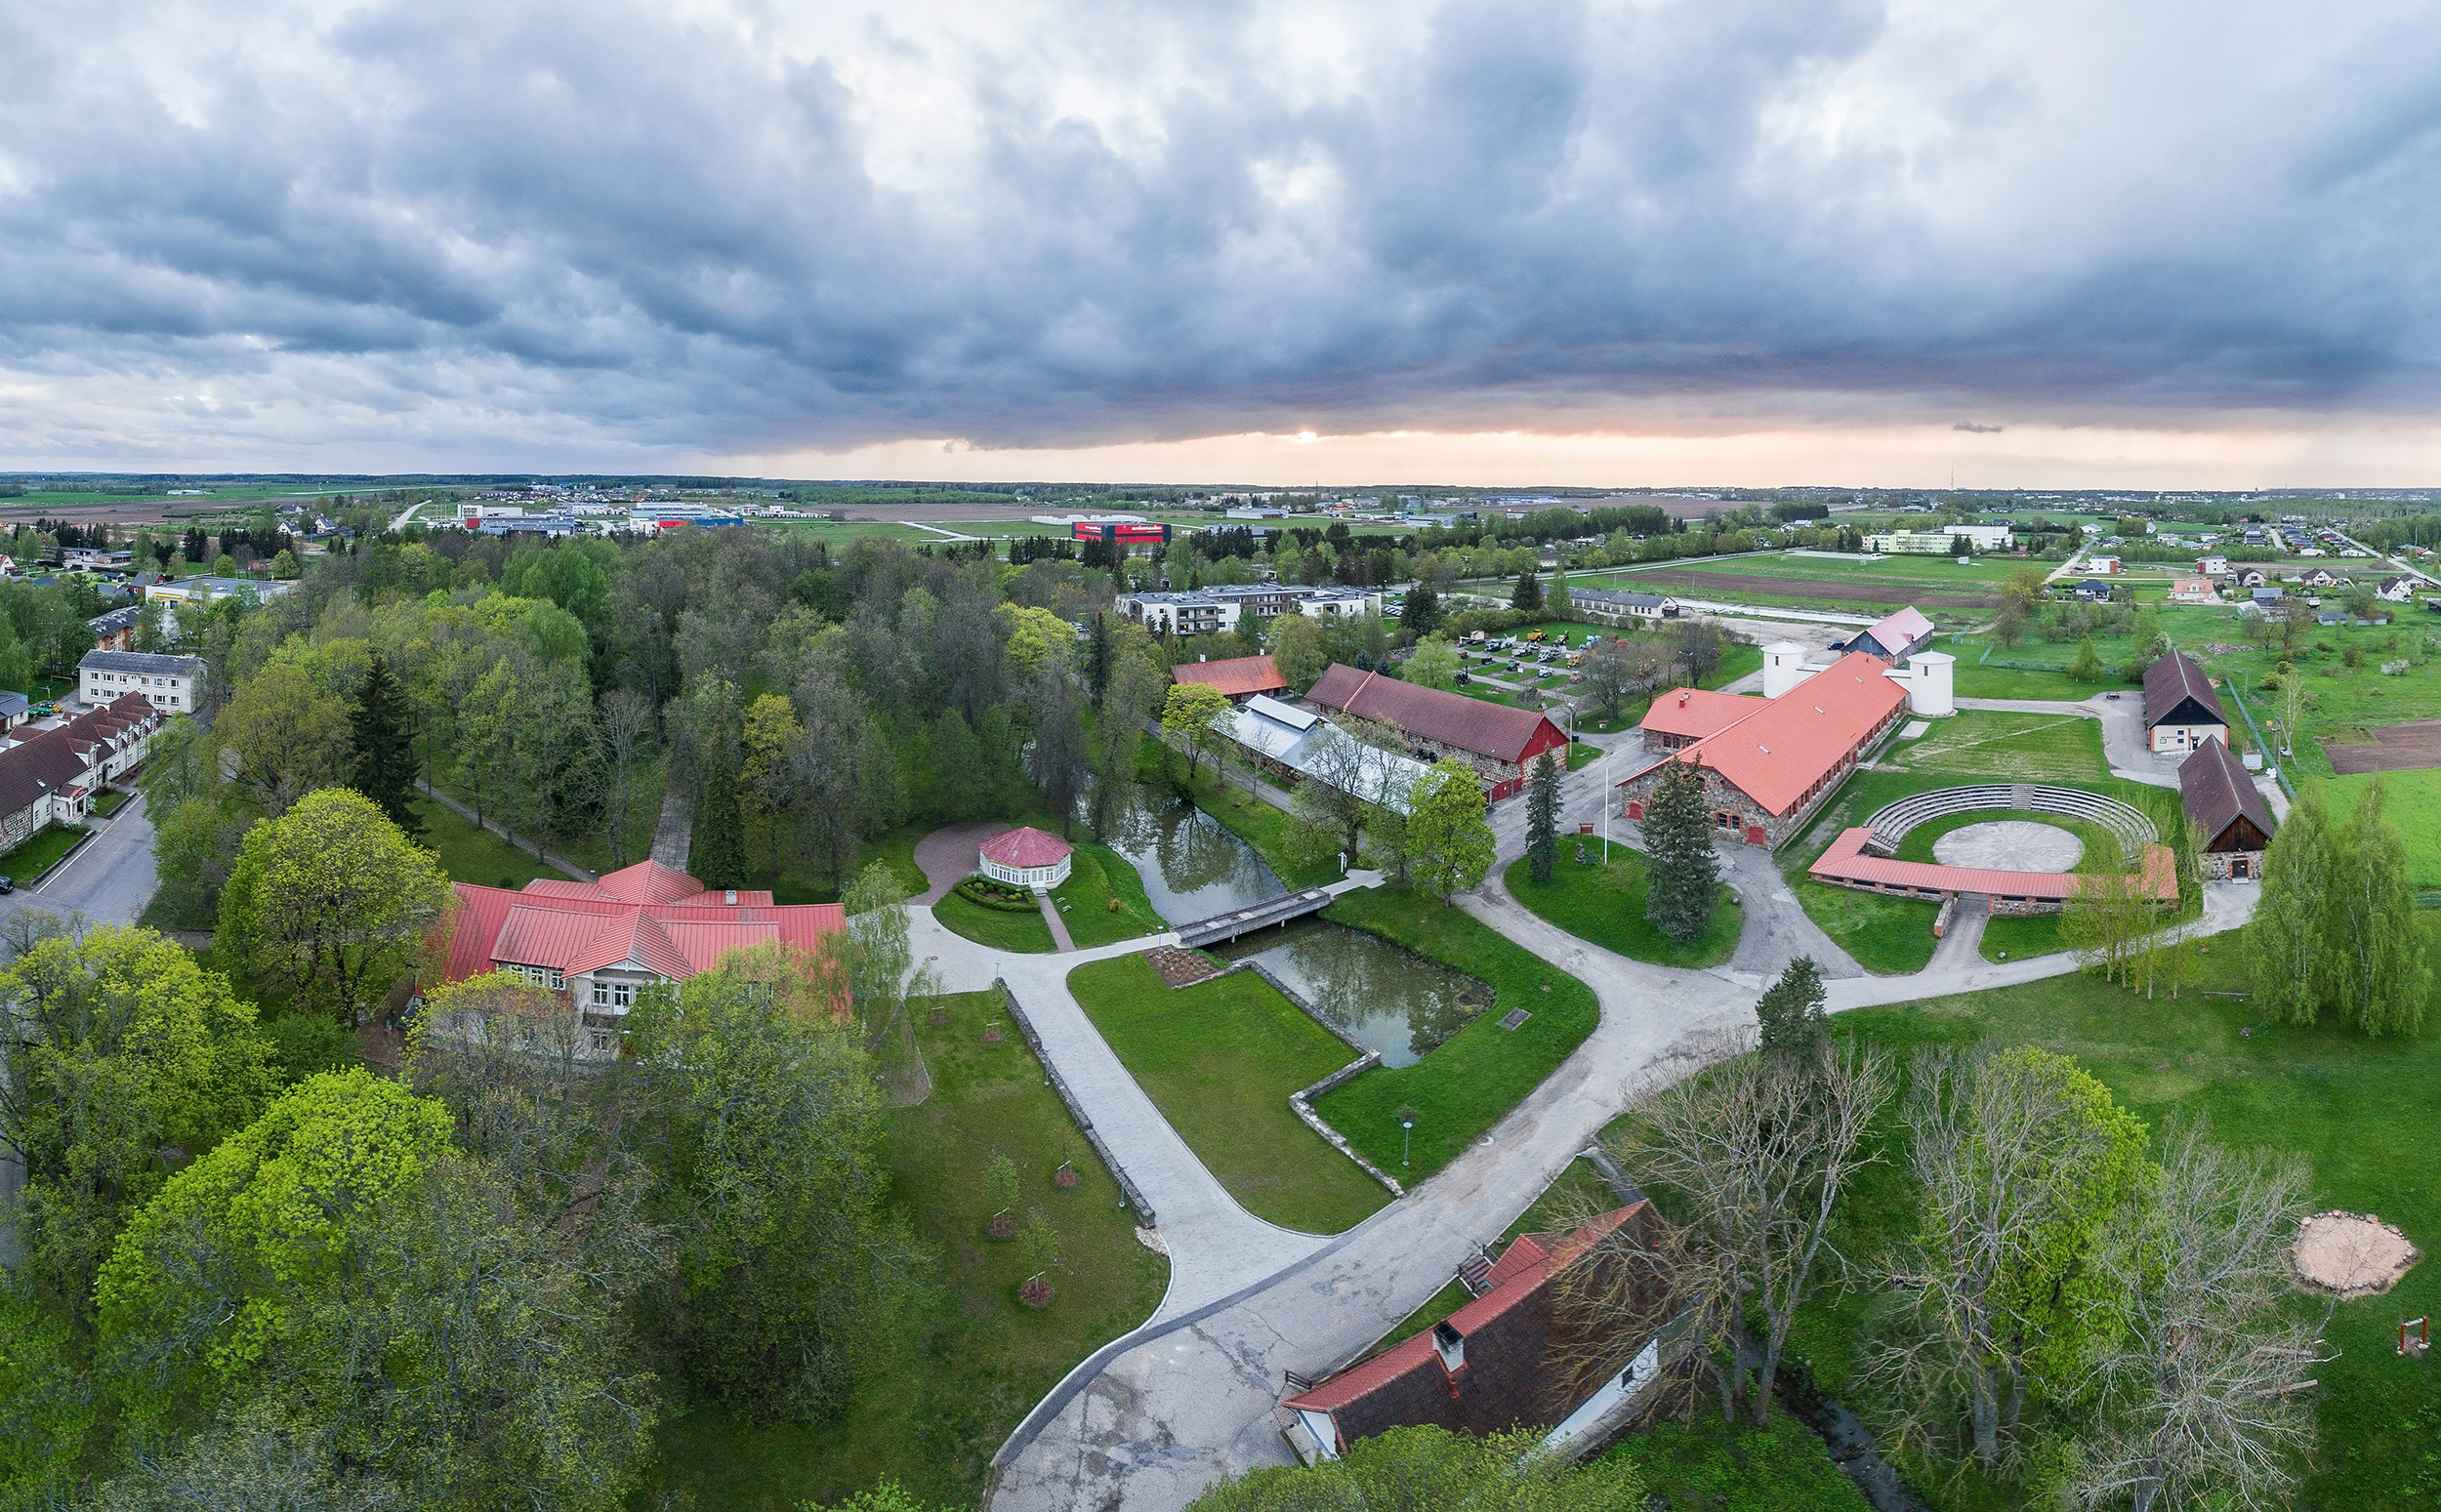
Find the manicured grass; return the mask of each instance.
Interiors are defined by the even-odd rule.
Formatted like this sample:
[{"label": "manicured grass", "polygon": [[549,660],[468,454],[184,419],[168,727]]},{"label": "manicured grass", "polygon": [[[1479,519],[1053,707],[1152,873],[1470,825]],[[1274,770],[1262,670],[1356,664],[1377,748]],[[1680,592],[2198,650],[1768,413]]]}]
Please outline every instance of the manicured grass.
[{"label": "manicured grass", "polygon": [[1570,744],[1567,754],[1567,771],[1577,771],[1600,759],[1603,754],[1600,748],[1579,742]]},{"label": "manicured grass", "polygon": [[565,874],[537,860],[529,851],[517,847],[442,805],[419,795],[412,801],[423,825],[418,841],[435,854],[444,871],[453,880],[490,886],[518,888],[537,877],[567,880]]},{"label": "manicured grass", "polygon": [[2100,721],[2076,715],[1966,711],[1931,722],[1931,729],[1916,740],[1895,742],[1882,753],[1881,765],[1914,771],[1935,771],[1983,781],[2070,782],[2110,780]]},{"label": "manicured grass", "polygon": [[1198,1158],[1248,1210],[1275,1224],[1313,1233],[1337,1233],[1389,1202],[1388,1192],[1294,1116],[1287,1097],[1355,1059],[1357,1055],[1249,970],[1172,992],[1142,956],[1126,956],[1081,967],[1068,978],[1070,990],[1120,1059]]},{"label": "manicured grass", "polygon": [[2094,682],[2079,682],[2062,672],[1977,665],[1963,655],[1954,668],[1953,692],[1960,698],[2042,700],[2080,703],[2099,692],[2125,688],[2127,683],[2108,675]]},{"label": "manicured grass", "polygon": [[2022,960],[2060,952],[2069,948],[2060,931],[2062,914],[2055,912],[2029,916],[1997,916],[1989,919],[1979,945],[1979,953],[1985,960],[1995,962]]},{"label": "manicured grass", "polygon": [[[1055,904],[1065,904],[1061,916],[1074,943],[1082,949],[1165,931],[1166,927],[1153,909],[1135,867],[1116,852],[1097,844],[1079,842],[1074,850],[1070,879],[1052,891]],[[1110,906],[1114,900],[1120,905],[1115,911]]]},{"label": "manicured grass", "polygon": [[117,790],[105,790],[97,796],[90,806],[93,814],[98,817],[110,817],[132,797],[130,794]]},{"label": "manicured grass", "polygon": [[[2085,973],[2020,987],[1838,1015],[1836,1026],[1903,1053],[1930,1043],[2032,1042],[2075,1057],[2155,1130],[2173,1113],[2206,1117],[2213,1139],[2235,1148],[2300,1153],[2312,1164],[2315,1206],[2378,1213],[2428,1252],[2441,1234],[2441,1189],[2431,1181],[2432,1128],[2441,1125],[2441,1001],[2431,1006],[2422,1036],[2371,1041],[2345,1027],[2274,1025],[2249,1001],[2189,994],[2178,1001],[2145,999]],[[2304,1485],[2298,1506],[2391,1512],[2429,1505],[2441,1490],[2441,1463],[2426,1457],[2441,1415],[2441,1386],[2429,1369],[2395,1355],[2396,1322],[2441,1308],[2441,1268],[2426,1260],[2384,1295],[2338,1304],[2328,1334],[2338,1356],[2315,1370],[2320,1470]],[[1790,1344],[1828,1393],[1873,1418],[1872,1402],[1855,1373],[1874,1294],[1825,1288],[1800,1316]],[[1841,1246],[1865,1254],[1914,1221],[1899,1153],[1891,1148],[1892,1163],[1866,1170],[1849,1205]],[[1913,1483],[1946,1512],[2035,1504],[2016,1491],[1910,1468]],[[2207,941],[2204,988],[2244,992],[2246,954],[2233,939]],[[2441,918],[2420,916],[2428,945],[2441,939]]]},{"label": "manicured grass", "polygon": [[1769,1427],[1724,1421],[1716,1401],[1699,1399],[1689,1417],[1666,1419],[1626,1437],[1603,1456],[1636,1464],[1656,1504],[1675,1512],[1865,1512],[1870,1503],[1832,1459],[1821,1437],[1776,1405]]},{"label": "manicured grass", "polygon": [[[756,1425],[708,1403],[664,1423],[652,1476],[632,1506],[693,1506],[729,1512],[788,1512],[806,1501],[829,1503],[891,1476],[927,1504],[976,1506],[987,1479],[989,1458],[1028,1410],[1079,1360],[1150,1316],[1166,1286],[1167,1262],[1136,1242],[1133,1216],[1044,1079],[1040,1064],[1014,1032],[998,1046],[980,1042],[992,999],[979,992],[941,1000],[951,1021],[933,1029],[918,1004],[916,1036],[933,1085],[926,1102],[886,1115],[893,1198],[934,1258],[919,1271],[913,1315],[874,1343],[873,1374],[840,1416],[816,1424]],[[997,1203],[987,1194],[985,1172],[994,1153],[1004,1153],[1021,1168],[1025,1204],[1042,1208],[1062,1234],[1063,1258],[1053,1302],[1039,1312],[1018,1302],[1014,1289],[1029,1272],[1017,1244],[988,1240],[983,1230]],[[1072,1160],[1082,1182],[1063,1192],[1052,1179],[1062,1158]]]},{"label": "manicured grass", "polygon": [[[1373,1069],[1324,1095],[1316,1111],[1365,1155],[1405,1183],[1422,1180],[1450,1162],[1542,1083],[1586,1039],[1598,1021],[1599,1006],[1591,989],[1468,915],[1405,887],[1386,886],[1345,893],[1322,916],[1327,919],[1375,933],[1428,959],[1475,977],[1496,989],[1495,1002],[1450,1040],[1409,1067]],[[1410,1165],[1402,1167],[1399,1111],[1409,1106],[1417,1111]],[[1501,1030],[1497,1020],[1517,1007],[1533,1015],[1516,1030]]]},{"label": "manicured grass", "polygon": [[1872,975],[1908,975],[1925,968],[1939,943],[1932,930],[1939,905],[1929,901],[1894,898],[1818,882],[1806,878],[1803,865],[1784,864],[1783,871],[1802,909],[1828,936]]},{"label": "manicured grass", "polygon": [[1023,911],[988,909],[953,891],[932,905],[933,916],[942,926],[963,937],[993,949],[1028,954],[1051,954],[1056,950],[1055,942],[1038,908]]},{"label": "manicured grass", "polygon": [[47,826],[0,856],[0,875],[9,878],[15,885],[22,886],[33,881],[63,858],[89,832],[80,826],[54,825]]},{"label": "manicured grass", "polygon": [[1598,841],[1586,846],[1589,862],[1575,860],[1576,846],[1587,843],[1572,836],[1562,838],[1560,855],[1550,883],[1537,883],[1524,857],[1509,865],[1502,880],[1515,898],[1533,913],[1573,935],[1634,960],[1697,970],[1721,963],[1736,952],[1744,917],[1728,885],[1717,886],[1716,903],[1703,934],[1691,946],[1677,947],[1645,918],[1648,858],[1623,845],[1612,845],[1610,863],[1603,865]]}]

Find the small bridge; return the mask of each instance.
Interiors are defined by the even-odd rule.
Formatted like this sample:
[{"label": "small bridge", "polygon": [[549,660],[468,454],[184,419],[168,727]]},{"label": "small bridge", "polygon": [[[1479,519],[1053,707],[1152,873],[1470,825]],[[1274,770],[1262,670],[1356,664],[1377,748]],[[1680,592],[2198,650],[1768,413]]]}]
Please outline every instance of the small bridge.
[{"label": "small bridge", "polygon": [[1177,933],[1180,945],[1192,950],[1222,943],[1262,928],[1281,925],[1319,912],[1330,904],[1334,895],[1328,887],[1314,887],[1269,899],[1254,906],[1179,926]]}]

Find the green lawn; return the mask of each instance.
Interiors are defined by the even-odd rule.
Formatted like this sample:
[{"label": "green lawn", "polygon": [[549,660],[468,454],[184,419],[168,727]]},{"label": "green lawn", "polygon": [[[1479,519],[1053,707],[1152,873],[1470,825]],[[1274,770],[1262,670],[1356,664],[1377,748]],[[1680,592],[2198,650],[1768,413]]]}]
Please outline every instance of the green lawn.
[{"label": "green lawn", "polygon": [[1983,960],[1997,963],[2009,960],[2021,960],[2057,953],[2070,948],[2060,932],[2062,915],[2057,912],[2026,916],[1997,916],[1988,920],[1978,950]]},{"label": "green lawn", "polygon": [[90,833],[80,826],[62,826],[55,824],[46,826],[18,845],[0,855],[0,874],[20,887],[32,882],[58,863]]},{"label": "green lawn", "polygon": [[[1717,887],[1717,899],[1703,934],[1692,946],[1678,947],[1645,919],[1648,859],[1624,845],[1612,845],[1609,865],[1603,865],[1598,841],[1588,843],[1572,836],[1562,837],[1559,858],[1550,883],[1535,883],[1528,861],[1521,858],[1505,869],[1502,879],[1513,896],[1533,913],[1573,935],[1632,959],[1671,966],[1699,969],[1722,963],[1734,954],[1743,925],[1742,911],[1726,884]],[[1584,844],[1590,860],[1581,864],[1574,857],[1578,845]]]},{"label": "green lawn", "polygon": [[1579,770],[1600,759],[1603,754],[1601,748],[1579,742],[1570,744],[1567,754],[1567,771]]},{"label": "green lawn", "polygon": [[1937,772],[1979,781],[2043,782],[2097,782],[2110,780],[2099,720],[2076,715],[1966,711],[1931,722],[1931,729],[1914,741],[1896,741],[1882,754],[1880,765],[1910,771]]},{"label": "green lawn", "polygon": [[[1167,927],[1154,912],[1133,865],[1107,847],[1081,841],[1074,847],[1070,879],[1051,891],[1055,904],[1064,904],[1062,918],[1074,944],[1082,949],[1163,932]],[[1023,912],[990,909],[953,892],[932,906],[935,919],[954,932],[981,944],[1013,952],[1046,954],[1057,949],[1050,928],[1037,908]]]},{"label": "green lawn", "polygon": [[567,875],[537,860],[529,851],[510,844],[507,840],[420,794],[412,801],[423,826],[419,843],[434,851],[446,874],[454,880],[489,886],[518,888],[537,877],[565,880]]},{"label": "green lawn", "polygon": [[[1462,912],[1403,887],[1386,886],[1345,893],[1322,916],[1329,920],[1364,929],[1493,986],[1496,1001],[1450,1040],[1408,1067],[1373,1069],[1320,1098],[1316,1111],[1365,1155],[1404,1182],[1420,1181],[1455,1158],[1544,1081],[1592,1032],[1598,1020],[1598,1003],[1588,987]],[[1411,1165],[1401,1169],[1400,1109],[1416,1109]],[[1515,1030],[1502,1030],[1497,1021],[1516,1007],[1533,1015]]]},{"label": "green lawn", "polygon": [[[928,1101],[887,1115],[893,1197],[934,1257],[920,1273],[914,1317],[875,1342],[874,1376],[840,1416],[814,1425],[756,1425],[708,1404],[663,1424],[659,1462],[634,1507],[691,1506],[727,1512],[789,1512],[807,1501],[831,1502],[891,1476],[926,1503],[975,1506],[983,1494],[991,1455],[1031,1407],[1079,1360],[1150,1316],[1166,1286],[1167,1262],[1135,1241],[1133,1216],[1044,1079],[1040,1064],[1014,1033],[998,1046],[980,1042],[991,995],[970,994],[942,1000],[951,1022],[936,1029],[919,1015],[916,1035],[933,1084]],[[1042,1207],[1062,1234],[1063,1259],[1052,1304],[1037,1313],[1014,1294],[1028,1271],[1015,1244],[988,1240],[983,1229],[996,1203],[986,1193],[985,1169],[996,1151],[1020,1165],[1026,1204]],[[1072,1160],[1083,1180],[1064,1192],[1052,1179],[1062,1159]]]},{"label": "green lawn", "polygon": [[952,891],[931,906],[934,918],[942,926],[963,937],[990,948],[1023,954],[1051,954],[1056,950],[1055,942],[1038,907],[1022,911],[988,908]]},{"label": "green lawn", "polygon": [[1337,1233],[1389,1202],[1387,1191],[1295,1117],[1287,1097],[1357,1058],[1352,1051],[1249,970],[1173,992],[1142,956],[1126,956],[1081,967],[1069,976],[1070,990],[1123,1063],[1196,1155],[1246,1209],[1275,1224],[1313,1233]]},{"label": "green lawn", "polygon": [[109,788],[97,795],[90,806],[93,814],[98,817],[109,817],[131,799],[132,794]]},{"label": "green lawn", "polygon": [[[2344,1027],[2271,1025],[2248,1001],[2201,996],[2148,1001],[2084,973],[2015,988],[1838,1015],[1838,1027],[1903,1052],[1927,1043],[2033,1042],[2076,1057],[2156,1130],[2172,1112],[2208,1117],[2214,1138],[2234,1147],[2301,1152],[2313,1165],[2316,1205],[2379,1214],[2428,1252],[2441,1237],[2441,1189],[2430,1180],[2433,1131],[2441,1118],[2441,1001],[2421,1038],[2368,1040]],[[2406,1512],[2441,1497],[2441,1462],[2429,1453],[2441,1417],[2441,1378],[2394,1353],[2397,1321],[2441,1309],[2441,1268],[2426,1260],[2385,1295],[2339,1304],[2329,1332],[2338,1356],[2316,1371],[2321,1470],[2305,1484],[2298,1506]],[[1872,1417],[1872,1406],[1855,1374],[1871,1294],[1826,1289],[1800,1316],[1790,1344],[1831,1395]],[[1865,1253],[1912,1221],[1901,1166],[1869,1167],[1850,1204],[1843,1248]],[[2018,1492],[1915,1469],[1910,1480],[1944,1512],[2035,1505]],[[2243,992],[2246,956],[2234,941],[2214,940],[2204,957],[2207,988]],[[2426,940],[2441,938],[2441,918],[2424,915]]]},{"label": "green lawn", "polygon": [[2386,795],[2385,813],[2406,845],[2411,878],[2420,889],[2441,888],[2441,825],[2432,821],[2441,814],[2441,768],[2310,778],[2306,784],[2318,792],[2335,811],[2344,812],[2361,802],[2364,793],[2378,781]]}]

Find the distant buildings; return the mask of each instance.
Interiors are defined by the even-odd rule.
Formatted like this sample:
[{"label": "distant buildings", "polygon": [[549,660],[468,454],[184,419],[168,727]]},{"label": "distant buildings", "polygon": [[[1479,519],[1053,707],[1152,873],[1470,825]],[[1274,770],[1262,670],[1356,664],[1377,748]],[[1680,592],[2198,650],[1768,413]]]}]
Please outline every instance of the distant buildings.
[{"label": "distant buildings", "polygon": [[1891,531],[1864,537],[1865,551],[1882,554],[1956,555],[1967,546],[1982,552],[2009,550],[2015,545],[2012,529],[2008,525],[1951,524],[1938,531]]},{"label": "distant buildings", "polygon": [[1224,586],[1185,592],[1148,592],[1119,595],[1113,607],[1153,633],[1172,633],[1182,636],[1236,631],[1244,619],[1263,621],[1291,611],[1316,617],[1348,616],[1382,612],[1383,594],[1377,590],[1270,584]]},{"label": "distant buildings", "polygon": [[1678,615],[1679,607],[1675,599],[1660,594],[1575,587],[1568,589],[1569,607],[1593,618],[1614,624],[1629,619],[1656,622]]}]

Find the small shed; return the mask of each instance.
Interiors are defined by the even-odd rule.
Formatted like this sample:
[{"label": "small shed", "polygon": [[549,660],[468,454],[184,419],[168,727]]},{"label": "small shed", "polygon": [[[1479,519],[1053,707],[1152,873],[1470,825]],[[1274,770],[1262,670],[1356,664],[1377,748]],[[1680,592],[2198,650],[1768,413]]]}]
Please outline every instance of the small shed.
[{"label": "small shed", "polygon": [[1004,833],[984,842],[980,848],[980,872],[988,878],[1014,886],[1048,889],[1063,883],[1070,876],[1073,847],[1062,838],[1030,827],[1021,827]]}]

